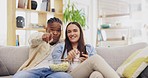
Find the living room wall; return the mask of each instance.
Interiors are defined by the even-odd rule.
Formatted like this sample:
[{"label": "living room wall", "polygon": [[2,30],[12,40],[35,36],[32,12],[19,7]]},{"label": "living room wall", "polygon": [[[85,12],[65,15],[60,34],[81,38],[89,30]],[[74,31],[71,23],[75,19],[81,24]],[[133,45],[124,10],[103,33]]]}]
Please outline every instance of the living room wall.
[{"label": "living room wall", "polygon": [[[96,32],[97,20],[97,14],[96,7],[97,9],[97,4],[95,5],[93,4],[98,2],[95,2],[98,0],[92,0],[94,1],[88,0],[87,1],[83,0],[82,1],[76,0],[78,1],[85,6],[79,6],[86,9],[88,9],[87,13],[88,12],[87,18],[88,16],[88,24],[89,28],[84,31],[85,34],[87,34],[85,39],[87,43],[89,43],[95,46],[96,44]],[[0,8],[1,10],[0,15],[1,19],[0,28],[1,26],[0,33],[0,38],[1,42],[0,40],[0,45],[7,45],[7,0],[0,0]],[[95,18],[96,20],[94,20]]]},{"label": "living room wall", "polygon": [[1,8],[0,17],[0,45],[6,45],[7,43],[7,0],[0,0],[0,10]]}]

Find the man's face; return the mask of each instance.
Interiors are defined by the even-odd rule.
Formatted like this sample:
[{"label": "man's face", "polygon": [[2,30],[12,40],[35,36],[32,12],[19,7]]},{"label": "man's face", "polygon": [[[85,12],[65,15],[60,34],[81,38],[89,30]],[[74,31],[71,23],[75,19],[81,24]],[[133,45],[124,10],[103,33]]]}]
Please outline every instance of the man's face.
[{"label": "man's face", "polygon": [[54,44],[58,42],[61,35],[61,27],[62,25],[61,24],[57,22],[53,22],[52,24],[48,24],[47,28],[47,32],[50,33],[52,33],[53,37],[53,41],[49,44]]}]

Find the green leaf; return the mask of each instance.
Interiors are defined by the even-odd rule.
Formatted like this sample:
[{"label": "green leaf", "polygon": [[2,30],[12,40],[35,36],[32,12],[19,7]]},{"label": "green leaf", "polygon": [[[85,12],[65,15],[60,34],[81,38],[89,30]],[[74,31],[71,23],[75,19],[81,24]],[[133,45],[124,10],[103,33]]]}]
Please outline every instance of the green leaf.
[{"label": "green leaf", "polygon": [[83,13],[82,9],[78,10],[80,9],[77,9],[74,3],[72,4],[71,5],[70,0],[68,0],[68,3],[66,8],[64,12],[64,21],[65,23],[70,22],[78,22],[81,26],[85,28],[86,24],[86,20],[85,13]]}]

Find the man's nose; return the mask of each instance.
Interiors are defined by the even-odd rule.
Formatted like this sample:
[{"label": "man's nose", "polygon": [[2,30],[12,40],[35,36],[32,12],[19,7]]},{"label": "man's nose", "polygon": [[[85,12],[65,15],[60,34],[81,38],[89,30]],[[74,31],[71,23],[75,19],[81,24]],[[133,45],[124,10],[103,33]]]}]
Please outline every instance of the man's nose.
[{"label": "man's nose", "polygon": [[56,35],[57,33],[57,31],[53,31],[53,34]]}]

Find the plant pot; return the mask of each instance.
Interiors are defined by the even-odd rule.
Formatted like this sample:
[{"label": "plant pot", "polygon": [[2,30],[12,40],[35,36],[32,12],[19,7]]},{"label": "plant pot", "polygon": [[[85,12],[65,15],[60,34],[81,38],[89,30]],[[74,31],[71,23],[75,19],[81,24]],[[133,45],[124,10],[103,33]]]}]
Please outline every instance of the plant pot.
[{"label": "plant pot", "polygon": [[37,6],[37,2],[33,0],[31,2],[31,9],[36,10]]}]

